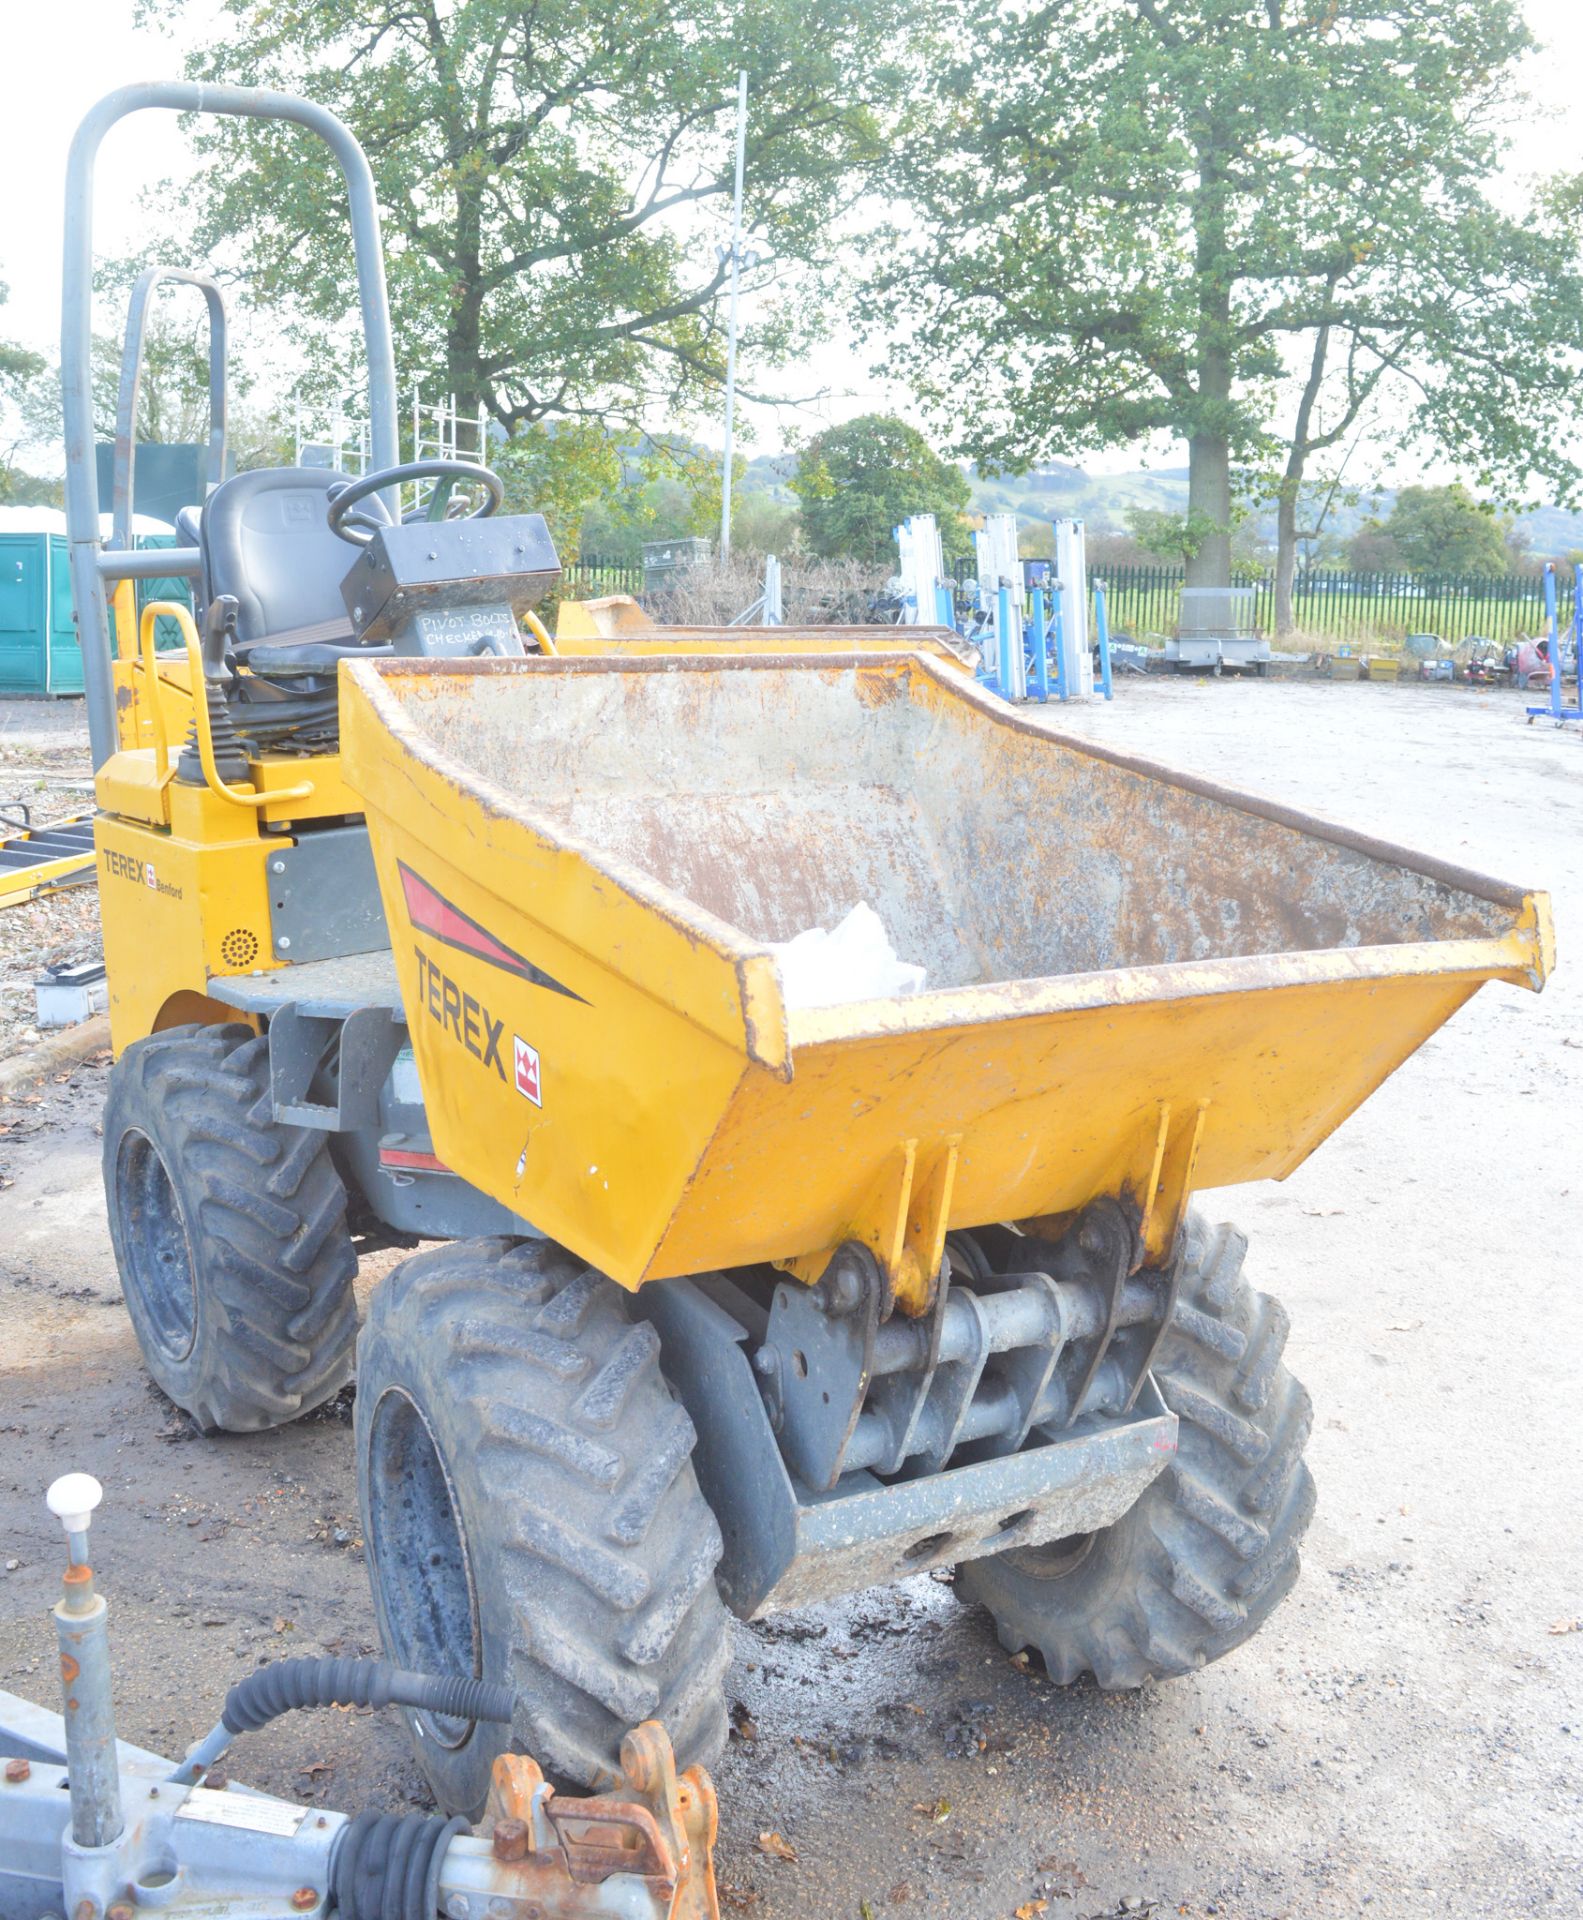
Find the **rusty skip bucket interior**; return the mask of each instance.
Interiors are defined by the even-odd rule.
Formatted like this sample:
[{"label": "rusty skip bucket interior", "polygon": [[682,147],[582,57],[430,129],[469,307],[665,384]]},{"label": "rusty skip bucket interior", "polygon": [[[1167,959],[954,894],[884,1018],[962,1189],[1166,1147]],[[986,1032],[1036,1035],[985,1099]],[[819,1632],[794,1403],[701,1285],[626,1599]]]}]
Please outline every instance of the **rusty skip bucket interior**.
[{"label": "rusty skip bucket interior", "polygon": [[[1147,1255],[1164,1258],[1190,1189],[1286,1175],[1487,979],[1539,988],[1553,958],[1547,899],[1036,724],[935,661],[897,654],[354,663],[342,678],[343,753],[368,821],[436,1151],[450,1167],[631,1288],[649,1279],[775,1259],[810,1277],[844,1238],[872,1245],[908,1311],[924,1306],[946,1228],[1067,1215],[1102,1193],[1128,1197],[1140,1212]],[[897,954],[928,969],[918,995],[788,1010],[772,944],[838,920],[860,901],[878,911]]]}]

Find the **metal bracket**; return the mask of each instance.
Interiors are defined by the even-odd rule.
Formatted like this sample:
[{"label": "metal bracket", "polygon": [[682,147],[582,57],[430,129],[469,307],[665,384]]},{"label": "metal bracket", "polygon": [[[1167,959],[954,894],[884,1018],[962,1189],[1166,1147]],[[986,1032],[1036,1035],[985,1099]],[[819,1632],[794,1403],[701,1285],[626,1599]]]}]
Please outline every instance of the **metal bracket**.
[{"label": "metal bracket", "polygon": [[839,1250],[818,1285],[811,1290],[798,1282],[782,1282],[775,1287],[763,1348],[755,1364],[771,1381],[779,1417],[777,1431],[788,1466],[812,1489],[829,1490],[835,1486],[872,1377],[875,1334],[880,1319],[881,1277],[870,1250],[850,1242]]},{"label": "metal bracket", "polygon": [[390,943],[366,826],[318,828],[271,848],[266,863],[272,946],[277,958],[296,964],[388,949]]},{"label": "metal bracket", "polygon": [[1073,1237],[1078,1253],[1083,1256],[1086,1273],[1100,1288],[1106,1304],[1106,1322],[1092,1350],[1088,1365],[1073,1391],[1065,1425],[1071,1426],[1104,1360],[1117,1329],[1123,1287],[1136,1263],[1137,1238],[1131,1220],[1118,1201],[1103,1199],[1086,1208]]},{"label": "metal bracket", "polygon": [[[268,1028],[272,1102],[276,1118],[284,1123],[339,1132],[380,1125],[379,1094],[407,1035],[405,1024],[398,1012],[386,1007],[361,1007],[342,1017],[301,1012],[293,1002],[274,1012]],[[322,1077],[334,1088],[334,1103],[313,1097],[314,1084]]]},{"label": "metal bracket", "polygon": [[[947,1136],[932,1159],[920,1166],[919,1144],[914,1138],[899,1143],[872,1189],[854,1213],[842,1242],[855,1242],[870,1249],[894,1305],[913,1319],[928,1314],[936,1300],[962,1136]],[[834,1256],[823,1252],[786,1261],[784,1267],[807,1285],[819,1280]]]}]

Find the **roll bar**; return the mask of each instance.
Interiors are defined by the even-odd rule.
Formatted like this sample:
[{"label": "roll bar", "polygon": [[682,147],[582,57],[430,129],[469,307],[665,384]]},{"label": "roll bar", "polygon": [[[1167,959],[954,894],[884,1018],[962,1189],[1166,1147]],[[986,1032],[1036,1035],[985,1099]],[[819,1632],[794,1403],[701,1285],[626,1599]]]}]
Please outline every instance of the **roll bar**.
[{"label": "roll bar", "polygon": [[118,397],[112,493],[112,539],[115,550],[129,553],[133,548],[133,503],[137,429],[136,419],[143,364],[147,318],[154,294],[162,283],[188,284],[203,291],[209,319],[209,451],[207,484],[212,488],[224,479],[227,400],[227,320],[221,288],[213,278],[178,268],[150,267],[139,276],[133,288],[127,322]]},{"label": "roll bar", "polygon": [[[91,390],[94,171],[100,145],[111,126],[134,112],[151,109],[292,121],[316,133],[329,145],[341,168],[348,194],[368,371],[372,461],[376,467],[394,466],[399,460],[397,397],[379,218],[369,163],[352,133],[334,113],[295,96],[269,90],[180,82],[151,82],[125,86],[105,96],[88,112],[72,140],[67,171],[63,273],[61,370],[66,452],[65,498],[75,617],[81,649],[92,762],[97,769],[117,747],[106,582],[143,576],[145,561],[161,576],[194,569],[196,552],[180,549],[145,555],[101,549]],[[211,373],[215,337],[211,330]]]}]

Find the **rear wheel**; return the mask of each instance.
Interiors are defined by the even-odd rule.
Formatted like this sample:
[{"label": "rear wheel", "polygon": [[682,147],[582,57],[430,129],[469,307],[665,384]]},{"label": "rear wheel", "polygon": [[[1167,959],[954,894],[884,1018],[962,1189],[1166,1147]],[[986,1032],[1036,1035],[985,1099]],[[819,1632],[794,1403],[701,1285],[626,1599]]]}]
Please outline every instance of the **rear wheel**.
[{"label": "rear wheel", "polygon": [[1064,1685],[1091,1673],[1104,1688],[1123,1689],[1191,1671],[1235,1649],[1259,1629],[1298,1576],[1298,1547],[1312,1515],[1315,1490],[1302,1456],[1311,1424],[1310,1397],[1281,1362],[1289,1320],[1276,1300],[1251,1290],[1242,1273],[1247,1240],[1232,1227],[1212,1228],[1196,1213],[1192,1216],[1177,1309],[1153,1371],[1163,1396],[1180,1421],[1178,1456],[1120,1520],[1102,1531],[966,1562],[957,1572],[958,1594],[987,1606],[1008,1651],[1038,1650],[1052,1679]]},{"label": "rear wheel", "polygon": [[[692,1470],[693,1426],[662,1378],[654,1329],[628,1317],[623,1291],[551,1244],[490,1239],[453,1243],[409,1258],[376,1289],[359,1347],[356,1434],[365,1549],[384,1650],[399,1666],[508,1681],[520,1696],[514,1739],[563,1780],[597,1788],[618,1779],[621,1736],[648,1717],[663,1720],[681,1766],[713,1760],[725,1742],[724,1678],[731,1633],[713,1578],[723,1542]],[[417,1757],[442,1808],[477,1818],[506,1729],[407,1715]]]},{"label": "rear wheel", "polygon": [[111,1071],[104,1121],[103,1165],[110,1229],[126,1304],[150,1374],[161,1389],[205,1430],[252,1431],[285,1423],[328,1400],[350,1377],[356,1333],[355,1259],[346,1226],[346,1198],[321,1132],[278,1124],[272,1114],[266,1040],[240,1024],[172,1029],[129,1047]]}]

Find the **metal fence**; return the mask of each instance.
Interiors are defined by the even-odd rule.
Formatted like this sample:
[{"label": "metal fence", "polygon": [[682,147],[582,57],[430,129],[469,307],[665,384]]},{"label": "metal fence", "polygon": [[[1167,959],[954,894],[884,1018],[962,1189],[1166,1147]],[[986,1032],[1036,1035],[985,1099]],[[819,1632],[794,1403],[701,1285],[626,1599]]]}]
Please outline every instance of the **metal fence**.
[{"label": "metal fence", "polygon": [[[1445,576],[1314,570],[1298,573],[1293,590],[1294,617],[1300,636],[1345,642],[1395,639],[1412,632],[1428,632],[1454,642],[1478,636],[1504,643],[1521,634],[1539,635],[1545,628],[1543,580],[1539,573],[1492,576]],[[1112,631],[1136,638],[1172,634],[1177,627],[1184,576],[1181,567],[1161,566],[1091,566],[1091,577],[1105,580]],[[561,591],[566,598],[583,599],[618,593],[641,594],[645,583],[642,564],[590,555],[566,563]],[[1255,590],[1255,624],[1260,633],[1275,634],[1274,570],[1239,572],[1235,583]],[[1573,579],[1570,570],[1557,568],[1558,617],[1564,628],[1572,619]],[[952,569],[960,580],[972,577],[973,562],[965,559]]]},{"label": "metal fence", "polygon": [[[1408,633],[1428,632],[1452,642],[1479,636],[1504,643],[1519,634],[1539,635],[1546,627],[1542,575],[1456,576],[1357,573],[1327,570],[1299,573],[1293,585],[1293,615],[1300,635],[1344,641],[1398,638]],[[1090,572],[1106,582],[1113,630],[1137,637],[1173,633],[1178,622],[1183,570],[1167,566],[1095,567]],[[1275,587],[1273,571],[1239,573],[1236,584],[1255,589],[1255,621],[1259,632],[1275,634]],[[1569,571],[1557,570],[1558,617],[1564,628],[1572,617],[1573,581]]]},{"label": "metal fence", "polygon": [[561,596],[571,599],[589,599],[617,593],[640,594],[644,588],[644,570],[641,562],[616,561],[597,556],[584,556],[564,563]]}]

